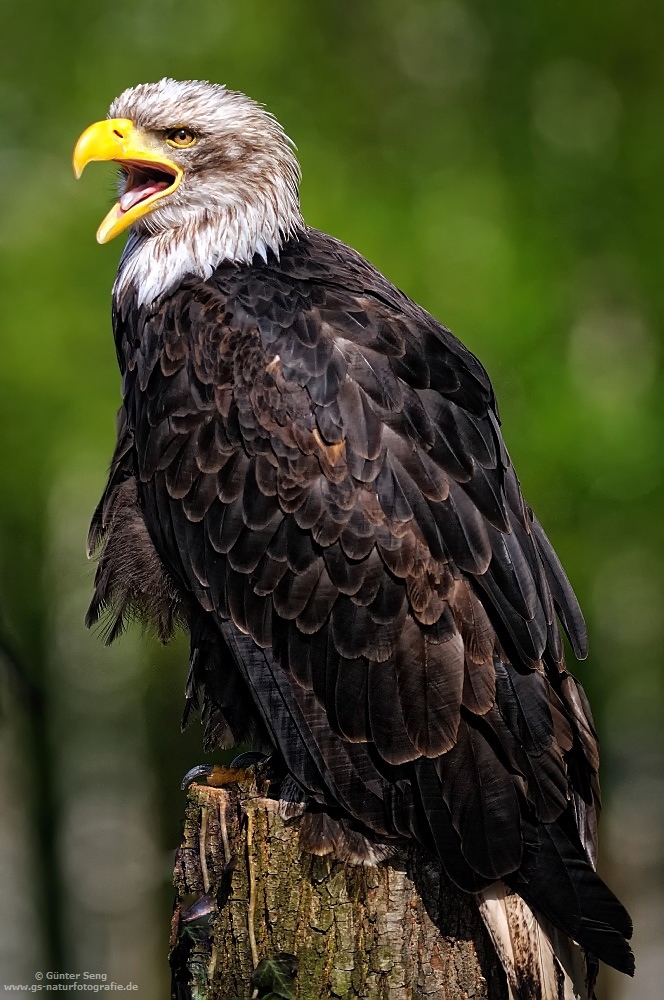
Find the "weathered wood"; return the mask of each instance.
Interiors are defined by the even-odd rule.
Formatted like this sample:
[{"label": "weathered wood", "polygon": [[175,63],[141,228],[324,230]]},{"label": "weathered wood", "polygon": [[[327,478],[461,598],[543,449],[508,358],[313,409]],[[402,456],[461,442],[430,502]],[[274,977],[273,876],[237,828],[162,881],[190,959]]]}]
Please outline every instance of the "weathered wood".
[{"label": "weathered wood", "polygon": [[471,898],[455,889],[441,873],[440,865],[417,849],[410,849],[400,866],[389,862],[376,867],[355,866],[300,852],[297,821],[285,824],[274,801],[242,791],[194,785],[189,790],[182,843],[177,855],[174,879],[177,894],[171,938],[172,996],[178,1000],[248,1000],[253,996],[288,996],[288,987],[281,993],[253,989],[252,974],[259,961],[285,953],[295,956],[297,964],[291,995],[299,1000],[331,1000],[337,998],[368,1000],[505,1000],[506,983]]}]

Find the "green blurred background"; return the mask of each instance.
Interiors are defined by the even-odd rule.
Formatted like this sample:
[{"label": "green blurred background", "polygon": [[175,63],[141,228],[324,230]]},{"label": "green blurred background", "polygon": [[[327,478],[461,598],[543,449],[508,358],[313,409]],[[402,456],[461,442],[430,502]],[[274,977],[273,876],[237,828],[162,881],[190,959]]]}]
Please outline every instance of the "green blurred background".
[{"label": "green blurred background", "polygon": [[93,235],[113,196],[112,171],[100,166],[76,186],[68,162],[77,135],[127,86],[166,75],[220,81],[267,104],[297,143],[304,173],[302,196],[305,219],[356,247],[460,336],[490,370],[498,396],[506,438],[526,493],[563,559],[588,617],[592,655],[575,669],[589,691],[604,749],[603,871],[636,916],[637,984],[604,974],[602,996],[620,1000],[660,998],[664,979],[662,679],[663,587],[661,380],[664,244],[664,6],[647,0],[590,1],[376,0],[357,2],[116,0],[112,5],[69,0],[5,0],[2,8],[0,293],[0,620],[4,723],[0,732],[0,983],[33,982],[35,970],[104,972],[118,982],[136,981],[145,1000],[167,996],[166,952],[171,904],[170,875],[182,808],[181,775],[202,758],[199,726],[179,736],[187,651],[182,638],[166,649],[132,632],[109,650],[82,626],[94,569],[83,557],[87,523],[102,486],[113,443],[119,384],[109,324],[109,299],[121,242],[98,248]]}]

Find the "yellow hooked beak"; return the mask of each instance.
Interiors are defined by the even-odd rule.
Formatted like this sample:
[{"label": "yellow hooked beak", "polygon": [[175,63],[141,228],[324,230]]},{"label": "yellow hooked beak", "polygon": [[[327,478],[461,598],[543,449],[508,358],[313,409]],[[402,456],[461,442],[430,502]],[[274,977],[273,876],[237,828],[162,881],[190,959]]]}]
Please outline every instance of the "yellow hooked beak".
[{"label": "yellow hooked beak", "polygon": [[73,156],[73,166],[76,177],[80,177],[86,166],[93,161],[112,161],[120,164],[127,173],[127,182],[120,199],[113,207],[102,222],[97,232],[97,241],[102,244],[108,242],[150,211],[158,200],[173,193],[181,182],[184,170],[157,150],[158,140],[137,130],[130,119],[109,119],[94,123],[82,133],[76,145]]}]

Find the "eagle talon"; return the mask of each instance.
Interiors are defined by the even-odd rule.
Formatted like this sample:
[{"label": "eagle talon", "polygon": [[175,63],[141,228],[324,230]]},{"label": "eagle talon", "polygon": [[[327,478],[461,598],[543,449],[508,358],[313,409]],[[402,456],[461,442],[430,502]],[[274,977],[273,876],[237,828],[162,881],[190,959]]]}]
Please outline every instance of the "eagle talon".
[{"label": "eagle talon", "polygon": [[191,768],[184,776],[181,783],[181,790],[186,791],[189,786],[194,783],[208,783],[205,781],[199,781],[199,779],[206,779],[212,771],[215,765],[209,764],[200,764]]}]

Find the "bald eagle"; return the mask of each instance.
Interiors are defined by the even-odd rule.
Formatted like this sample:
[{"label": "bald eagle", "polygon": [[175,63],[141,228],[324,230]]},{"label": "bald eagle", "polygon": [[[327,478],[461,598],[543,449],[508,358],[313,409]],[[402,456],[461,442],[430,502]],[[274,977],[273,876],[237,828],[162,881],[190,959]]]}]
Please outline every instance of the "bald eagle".
[{"label": "bald eagle", "polygon": [[110,641],[133,614],[152,621],[164,641],[181,621],[192,637],[186,711],[200,710],[211,747],[252,742],[268,750],[282,779],[280,797],[303,811],[302,838],[310,850],[373,862],[408,838],[438,857],[453,884],[474,894],[517,998],[591,996],[597,959],[633,974],[630,916],[595,872],[599,802],[597,740],[584,690],[567,670],[559,622],[578,658],[586,656],[585,623],[570,584],[539,522],[525,503],[501,433],[493,390],[483,366],[447,329],[395,287],[354,250],[303,223],[298,196],[300,171],[291,143],[275,118],[246,96],[206,82],[164,80],[126,90],[79,139],[73,159],[77,176],[94,159],[120,166],[120,196],[97,231],[101,243],[129,230],[113,291],[113,328],[123,386],[116,445],[107,485],[90,527],[90,551],[101,550],[88,623],[107,615]]}]

